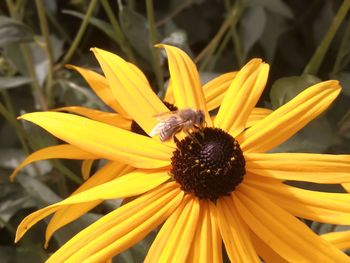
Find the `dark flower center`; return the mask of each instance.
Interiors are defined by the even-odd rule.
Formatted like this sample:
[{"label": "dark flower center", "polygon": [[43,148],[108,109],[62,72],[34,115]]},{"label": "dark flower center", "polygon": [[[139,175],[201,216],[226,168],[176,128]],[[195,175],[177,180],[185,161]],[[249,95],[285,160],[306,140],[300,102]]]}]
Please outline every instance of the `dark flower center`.
[{"label": "dark flower center", "polygon": [[[148,136],[148,134],[133,120],[131,124],[131,131],[138,134],[146,136]],[[171,111],[176,111],[179,109],[174,105],[165,101],[163,101],[163,104]]]},{"label": "dark flower center", "polygon": [[214,202],[221,196],[229,195],[242,181],[245,173],[245,159],[238,143],[233,137],[221,129],[207,127],[192,133],[182,140],[176,142],[178,148],[173,152],[171,173],[175,180],[180,184],[183,191],[193,194],[201,199],[208,199]]}]

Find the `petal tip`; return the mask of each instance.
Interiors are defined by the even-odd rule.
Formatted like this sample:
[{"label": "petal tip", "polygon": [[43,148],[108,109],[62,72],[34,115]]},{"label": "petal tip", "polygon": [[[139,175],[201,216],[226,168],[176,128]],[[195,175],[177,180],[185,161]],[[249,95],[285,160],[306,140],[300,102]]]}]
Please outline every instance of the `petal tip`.
[{"label": "petal tip", "polygon": [[66,64],[63,66],[67,69],[77,70],[78,67],[74,65],[70,64]]},{"label": "petal tip", "polygon": [[159,44],[155,44],[154,47],[160,48],[164,48],[166,46],[164,44],[160,43]]}]

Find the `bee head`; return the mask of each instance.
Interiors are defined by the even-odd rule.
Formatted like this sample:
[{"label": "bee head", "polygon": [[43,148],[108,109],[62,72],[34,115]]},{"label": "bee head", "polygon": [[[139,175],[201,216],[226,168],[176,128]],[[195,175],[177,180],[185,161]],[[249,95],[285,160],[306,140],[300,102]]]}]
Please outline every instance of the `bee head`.
[{"label": "bee head", "polygon": [[196,124],[197,124],[201,126],[204,124],[205,120],[205,115],[203,111],[201,110],[196,110]]}]

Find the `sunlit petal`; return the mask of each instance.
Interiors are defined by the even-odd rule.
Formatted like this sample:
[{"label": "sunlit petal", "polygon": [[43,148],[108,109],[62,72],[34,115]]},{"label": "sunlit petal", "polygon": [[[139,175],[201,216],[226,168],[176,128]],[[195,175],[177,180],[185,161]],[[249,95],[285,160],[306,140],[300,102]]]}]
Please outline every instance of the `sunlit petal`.
[{"label": "sunlit petal", "polygon": [[[54,214],[49,223],[46,229],[45,240],[45,247],[47,247],[48,243],[54,232],[62,227],[78,218],[101,203],[104,200],[97,200],[89,202],[63,206]],[[92,176],[85,182],[76,190],[75,190],[72,195],[80,193],[86,190],[110,181],[118,177],[130,172],[135,169],[127,165],[116,162],[109,162],[101,168]]]},{"label": "sunlit petal", "polygon": [[76,106],[68,106],[70,107],[66,107],[58,108],[51,111],[65,111],[73,113],[104,123],[118,127],[122,129],[129,130],[130,130],[131,124],[131,120],[125,118],[121,115],[116,113],[107,112]]},{"label": "sunlit petal", "polygon": [[221,75],[215,78],[208,82],[202,87],[204,92],[205,100],[207,105],[207,109],[210,111],[219,107],[225,95],[233,80],[237,74],[237,72],[230,72]]},{"label": "sunlit petal", "polygon": [[350,194],[338,193],[330,193],[306,190],[286,185],[273,179],[265,178],[259,179],[255,176],[250,175],[250,176],[246,178],[245,183],[262,192],[267,197],[274,202],[274,203],[288,211],[295,216],[319,222],[343,225],[350,225],[350,207],[347,205],[350,201]]},{"label": "sunlit petal", "polygon": [[102,101],[111,108],[122,115],[125,118],[129,117],[128,116],[125,111],[114,98],[114,97],[109,86],[107,81],[105,77],[91,70],[84,68],[72,65],[66,65],[67,68],[73,69],[79,72],[84,78],[87,82],[91,88]]},{"label": "sunlit petal", "polygon": [[47,262],[82,262],[88,259],[89,262],[101,262],[107,258],[110,258],[126,249],[141,240],[152,230],[166,219],[178,205],[182,199],[183,194],[175,183],[168,183],[157,188],[126,204],[103,217],[76,235],[51,256]]},{"label": "sunlit petal", "polygon": [[150,138],[123,130],[116,127],[112,126],[82,117],[70,114],[55,112],[41,112],[39,113],[31,113],[23,115],[21,118],[32,122],[40,126],[57,137],[69,143],[94,154],[110,160],[114,160],[126,163],[139,168],[154,168],[168,166],[173,149]]},{"label": "sunlit petal", "polygon": [[128,115],[140,125],[145,132],[149,134],[157,123],[155,115],[169,111],[167,108],[153,91],[145,77],[140,75],[140,71],[136,71],[135,66],[131,66],[131,64],[125,61],[120,57],[114,54],[94,47],[92,50],[100,64],[102,69],[104,72],[115,99],[116,99],[121,106],[127,111]]},{"label": "sunlit petal", "polygon": [[259,121],[263,119],[267,116],[272,112],[272,110],[264,108],[253,108],[253,109],[247,120],[246,127],[250,127],[254,125]]},{"label": "sunlit petal", "polygon": [[277,146],[288,139],[312,120],[328,108],[328,107],[338,95],[340,92],[340,87],[338,81],[331,80],[319,83],[303,91],[293,99],[270,114],[261,121],[249,129],[248,129],[238,138],[241,143],[241,148],[246,152],[265,152]]},{"label": "sunlit petal", "polygon": [[350,230],[345,231],[332,232],[325,234],[321,235],[322,238],[331,243],[339,249],[345,250],[350,248]]},{"label": "sunlit petal", "polygon": [[90,177],[90,174],[93,163],[94,160],[89,159],[87,160],[83,160],[81,168],[82,177],[85,181],[86,180]]},{"label": "sunlit petal", "polygon": [[236,198],[233,199],[240,214],[245,220],[246,223],[256,235],[275,251],[288,261],[295,262],[349,262],[350,260],[344,253],[329,243],[325,241],[299,220],[272,202],[253,188],[245,186],[243,183],[235,193]]},{"label": "sunlit petal", "polygon": [[76,159],[80,160],[89,159],[97,159],[102,158],[97,155],[83,150],[75,146],[67,144],[63,144],[65,145],[60,145],[52,146],[45,148],[39,150],[31,154],[14,170],[10,176],[10,180],[13,181],[16,175],[22,168],[31,163],[38,161],[58,158],[69,159]]},{"label": "sunlit petal", "polygon": [[208,125],[212,124],[208,113],[203,91],[201,85],[199,75],[196,66],[186,53],[176,47],[161,44],[156,47],[161,47],[165,49],[167,53],[168,59],[169,69],[171,78],[170,81],[173,89],[174,97],[176,105],[179,109],[191,108],[196,109],[201,109],[205,112]]},{"label": "sunlit petal", "polygon": [[63,206],[68,205],[83,203],[99,200],[115,199],[138,195],[150,190],[156,187],[169,179],[168,173],[164,171],[142,170],[136,170],[136,171],[120,177],[98,186],[92,188],[69,197],[62,201],[39,210],[31,214],[24,219],[18,227],[16,235],[16,242],[22,237],[29,228],[42,219],[56,211]]},{"label": "sunlit petal", "polygon": [[200,201],[200,212],[197,230],[192,244],[191,246],[191,250],[187,259],[187,262],[220,263],[222,262],[222,249],[220,232],[218,228],[217,221],[217,217],[214,205],[210,201],[206,201],[202,200],[204,201]]},{"label": "sunlit petal", "polygon": [[331,155],[327,154],[295,153],[273,153],[269,154],[261,153],[248,153],[245,155],[246,163],[246,167],[247,171],[264,177],[274,178],[284,180],[290,180],[332,184],[344,183],[346,182],[350,183],[350,155]]},{"label": "sunlit petal", "polygon": [[254,248],[249,235],[248,229],[246,225],[238,215],[240,214],[235,207],[231,197],[221,197],[217,202],[217,207],[218,219],[220,230],[225,246],[227,252],[231,262],[260,262],[259,258]]},{"label": "sunlit petal", "polygon": [[147,254],[144,262],[185,262],[187,258],[190,249],[190,245],[195,235],[198,224],[200,208],[199,201],[188,194],[162,227]]},{"label": "sunlit petal", "polygon": [[251,231],[249,231],[250,233],[250,237],[255,248],[259,256],[266,262],[271,262],[286,263],[289,261],[287,261],[283,258],[275,251],[264,242],[257,236]]},{"label": "sunlit petal", "polygon": [[215,121],[215,127],[221,128],[230,132],[234,137],[244,130],[246,123],[251,112],[261,95],[266,83],[269,69],[268,64],[263,63],[258,59],[254,59],[238,72],[226,93],[221,105]]}]

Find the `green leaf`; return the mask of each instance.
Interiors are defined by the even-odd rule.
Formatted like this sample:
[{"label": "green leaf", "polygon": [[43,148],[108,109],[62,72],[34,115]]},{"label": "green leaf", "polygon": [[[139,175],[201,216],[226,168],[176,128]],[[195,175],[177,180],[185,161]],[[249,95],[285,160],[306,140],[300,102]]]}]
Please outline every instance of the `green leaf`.
[{"label": "green leaf", "polygon": [[147,19],[142,15],[138,13],[127,7],[124,7],[119,10],[119,16],[121,28],[126,37],[132,46],[138,53],[143,58],[148,61],[152,61],[152,57],[151,48],[149,37],[149,31]]},{"label": "green leaf", "polygon": [[304,75],[302,76],[298,76],[281,78],[275,81],[272,86],[270,93],[270,97],[273,108],[275,109],[281,106],[293,98],[298,94],[307,88],[321,81],[320,79],[315,76],[309,75]]},{"label": "green leaf", "polygon": [[[44,45],[40,45],[37,43],[43,42],[42,38],[38,37],[36,42],[29,43],[27,46],[29,50],[32,60],[32,67],[34,67],[38,80],[40,85],[43,85],[49,70],[49,62],[46,51]],[[19,52],[21,49],[18,43],[16,43],[9,45],[5,46],[4,51],[4,55],[8,61],[10,61],[23,76],[30,76],[22,52]],[[53,36],[50,39],[52,44],[53,50],[53,54],[56,61],[63,53],[63,41]]]},{"label": "green leaf", "polygon": [[[100,19],[94,17],[90,17],[89,22],[90,23],[96,27],[104,33],[115,42],[118,43],[118,40],[115,34],[112,26],[108,23]],[[85,14],[71,10],[63,10],[62,13],[74,16],[75,17],[82,19],[85,17]]]},{"label": "green leaf", "polygon": [[335,79],[339,80],[342,87],[342,93],[345,95],[350,96],[350,72],[340,72],[340,73],[330,76],[334,79]]},{"label": "green leaf", "polygon": [[16,251],[15,247],[5,246],[1,246],[0,249],[0,258],[1,258],[3,263],[10,263],[14,262],[15,255]]},{"label": "green leaf", "polygon": [[50,204],[58,202],[62,199],[56,194],[47,186],[34,177],[26,175],[21,175],[21,174],[17,176],[17,181],[25,190],[28,194],[36,200],[40,207]]},{"label": "green leaf", "polygon": [[265,8],[269,11],[280,15],[281,16],[292,19],[294,16],[291,10],[288,5],[287,5],[281,0],[250,0],[248,3],[253,6],[254,5],[259,5]]},{"label": "green leaf", "polygon": [[14,77],[10,77],[8,78],[4,77],[0,77],[0,90],[10,89],[11,88],[15,88],[29,83],[32,82],[32,79],[28,77],[25,77],[18,76]]},{"label": "green leaf", "polygon": [[258,6],[252,6],[247,8],[242,17],[240,21],[239,29],[239,33],[242,44],[243,51],[246,55],[249,51],[262,35],[264,31],[266,22],[266,15],[265,11],[262,7],[257,5]]},{"label": "green leaf", "polygon": [[267,17],[266,25],[263,33],[259,40],[259,42],[263,48],[265,52],[267,59],[268,62],[271,63],[273,62],[277,48],[277,44],[280,37],[283,33],[287,31],[288,27],[288,25],[287,20],[283,17],[279,15],[269,12],[271,11],[266,11]]},{"label": "green leaf", "polygon": [[346,138],[350,139],[350,109],[343,117],[339,123],[338,126],[339,127],[338,131],[340,135]]},{"label": "green leaf", "polygon": [[[22,150],[13,148],[2,148],[4,149],[0,149],[0,165],[1,167],[13,170],[24,160],[26,156],[23,152]],[[42,162],[37,162],[36,165],[39,170],[41,174],[49,172],[52,168],[49,162],[47,161],[40,161]],[[28,165],[23,169],[27,174],[31,176],[35,176],[37,175],[31,165]]]},{"label": "green leaf", "polygon": [[0,184],[0,216],[3,221],[8,222],[17,212],[22,209],[36,206],[35,200],[27,195],[23,190],[23,189],[20,185],[11,183],[5,184]]},{"label": "green leaf", "polygon": [[13,43],[23,42],[28,41],[32,41],[33,39],[33,35],[31,29],[25,25],[11,18],[3,16],[0,16],[0,46],[2,46]]}]

